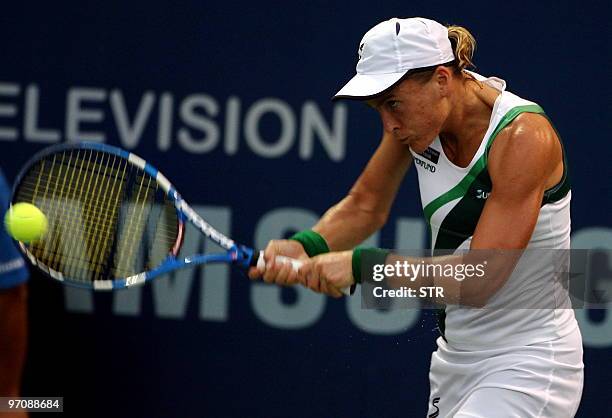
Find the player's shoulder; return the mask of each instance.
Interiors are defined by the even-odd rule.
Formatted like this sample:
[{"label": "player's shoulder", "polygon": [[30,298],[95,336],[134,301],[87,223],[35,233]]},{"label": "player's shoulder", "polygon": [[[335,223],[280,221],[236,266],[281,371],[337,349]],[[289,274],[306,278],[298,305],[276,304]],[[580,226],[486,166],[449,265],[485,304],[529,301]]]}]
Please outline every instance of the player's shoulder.
[{"label": "player's shoulder", "polygon": [[515,177],[520,173],[534,181],[539,178],[545,178],[554,168],[562,158],[562,149],[556,132],[547,118],[543,115],[535,113],[522,113],[500,132],[490,149],[488,161],[489,172],[494,177]]},{"label": "player's shoulder", "polygon": [[513,146],[535,146],[545,144],[554,141],[558,142],[556,132],[548,118],[542,114],[526,112],[520,114],[500,132],[499,138],[507,139],[498,142]]},{"label": "player's shoulder", "polygon": [[560,142],[555,130],[546,116],[536,113],[530,113],[526,112],[519,115],[499,133],[492,146],[490,152],[490,159],[495,159],[498,157],[505,159],[514,155],[520,158],[530,159],[531,157],[538,156],[543,159],[560,150]]}]

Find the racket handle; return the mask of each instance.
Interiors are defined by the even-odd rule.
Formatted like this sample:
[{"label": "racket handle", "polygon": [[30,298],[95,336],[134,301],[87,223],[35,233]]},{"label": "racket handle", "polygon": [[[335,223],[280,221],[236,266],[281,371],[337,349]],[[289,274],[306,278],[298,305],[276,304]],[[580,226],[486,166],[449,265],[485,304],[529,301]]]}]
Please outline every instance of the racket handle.
[{"label": "racket handle", "polygon": [[[301,267],[304,263],[302,261],[288,257],[280,255],[275,257],[275,262],[282,264],[291,263],[293,271],[297,273]],[[258,257],[256,266],[258,270],[262,271],[262,272],[266,270],[266,264],[264,258],[264,251],[260,251]],[[346,296],[350,296],[350,287],[345,287],[345,288],[338,289]]]},{"label": "racket handle", "polygon": [[[299,260],[284,256],[280,255],[275,257],[275,262],[282,264],[291,263],[293,271],[297,273],[303,264],[303,262]],[[264,251],[260,251],[259,256],[257,262],[257,268],[261,271],[266,271],[266,264],[264,258]]]}]

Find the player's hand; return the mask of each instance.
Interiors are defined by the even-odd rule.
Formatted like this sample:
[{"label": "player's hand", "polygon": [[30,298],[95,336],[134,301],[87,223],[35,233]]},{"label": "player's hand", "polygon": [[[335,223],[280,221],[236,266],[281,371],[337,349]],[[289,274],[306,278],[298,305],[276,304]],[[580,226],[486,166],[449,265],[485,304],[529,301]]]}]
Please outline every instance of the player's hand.
[{"label": "player's hand", "polygon": [[315,292],[323,293],[333,297],[338,298],[343,295],[340,289],[349,287],[354,284],[352,268],[352,251],[344,251],[340,252],[331,252],[314,257],[306,261],[299,271],[300,281]]},{"label": "player's hand", "polygon": [[299,276],[290,263],[278,263],[275,257],[280,255],[300,260],[308,260],[308,256],[304,250],[303,245],[294,240],[271,240],[264,251],[264,258],[266,265],[265,271],[261,271],[255,267],[250,268],[248,274],[249,278],[256,279],[263,277],[263,280],[268,283],[274,283],[280,285],[293,285],[299,282]]}]

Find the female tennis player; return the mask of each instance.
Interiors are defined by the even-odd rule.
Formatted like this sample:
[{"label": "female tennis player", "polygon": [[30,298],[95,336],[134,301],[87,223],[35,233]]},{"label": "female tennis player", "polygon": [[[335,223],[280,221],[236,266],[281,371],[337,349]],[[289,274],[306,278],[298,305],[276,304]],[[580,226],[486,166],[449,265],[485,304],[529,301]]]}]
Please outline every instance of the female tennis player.
[{"label": "female tennis player", "polygon": [[[250,276],[283,285],[302,283],[312,289],[339,298],[341,289],[356,284],[364,251],[378,257],[380,250],[352,250],[355,246],[384,225],[401,182],[413,161],[417,169],[421,198],[434,249],[510,250],[535,249],[570,249],[570,186],[563,148],[558,135],[540,107],[507,91],[505,80],[469,72],[476,41],[464,27],[446,26],[424,18],[393,19],[380,23],[367,32],[360,43],[357,73],[334,98],[364,100],[381,115],[384,133],[381,143],[348,195],[326,212],[312,230],[302,231],[289,240],[273,240],[265,250],[266,272],[251,269]],[[429,417],[573,417],[578,409],[583,383],[582,340],[567,294],[553,309],[470,309],[447,302],[445,323],[431,359]],[[535,260],[515,274],[503,276],[503,282],[464,293],[461,304],[479,307],[520,294],[551,271]],[[297,273],[289,264],[274,263],[276,254],[302,259],[304,264]],[[454,280],[436,282],[444,291],[453,292]]]}]

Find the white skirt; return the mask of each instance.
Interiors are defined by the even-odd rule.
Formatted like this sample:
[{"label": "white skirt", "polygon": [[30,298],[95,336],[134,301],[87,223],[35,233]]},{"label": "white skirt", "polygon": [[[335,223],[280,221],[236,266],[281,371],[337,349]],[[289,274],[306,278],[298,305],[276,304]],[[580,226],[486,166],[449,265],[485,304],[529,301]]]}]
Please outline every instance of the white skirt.
[{"label": "white skirt", "polygon": [[441,336],[437,341],[438,350],[432,354],[430,372],[430,395],[427,418],[434,418],[533,418],[569,418],[574,417],[581,399],[583,385],[583,355],[581,334],[577,326],[574,331],[566,336],[556,340],[527,346],[495,348],[479,351],[458,351],[449,346]]}]

